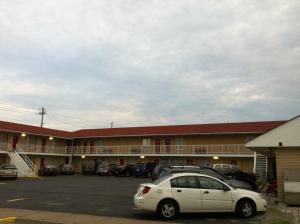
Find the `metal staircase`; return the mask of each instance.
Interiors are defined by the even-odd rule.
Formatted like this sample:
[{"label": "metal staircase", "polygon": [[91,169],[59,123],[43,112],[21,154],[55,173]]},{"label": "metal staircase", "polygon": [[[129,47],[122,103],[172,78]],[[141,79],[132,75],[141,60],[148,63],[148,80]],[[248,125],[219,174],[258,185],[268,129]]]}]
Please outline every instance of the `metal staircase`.
[{"label": "metal staircase", "polygon": [[20,146],[16,145],[16,147],[14,148],[10,145],[8,145],[7,153],[10,158],[11,162],[11,163],[15,165],[18,171],[18,176],[21,177],[35,177],[36,175],[36,167],[26,154],[23,151]]},{"label": "metal staircase", "polygon": [[267,180],[268,164],[268,157],[260,154],[256,154],[256,158],[255,171],[255,175],[256,175],[258,179],[265,181]]}]

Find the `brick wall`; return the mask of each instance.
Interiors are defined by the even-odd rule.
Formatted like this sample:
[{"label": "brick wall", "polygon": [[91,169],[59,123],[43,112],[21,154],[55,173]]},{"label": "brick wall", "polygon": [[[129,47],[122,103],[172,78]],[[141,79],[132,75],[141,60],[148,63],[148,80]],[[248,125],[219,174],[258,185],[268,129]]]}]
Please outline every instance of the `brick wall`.
[{"label": "brick wall", "polygon": [[283,202],[284,201],[283,186],[284,171],[289,170],[300,170],[300,148],[293,148],[295,149],[287,148],[284,148],[280,149],[276,149],[275,151],[276,159],[277,173],[278,193],[278,197],[279,201]]}]

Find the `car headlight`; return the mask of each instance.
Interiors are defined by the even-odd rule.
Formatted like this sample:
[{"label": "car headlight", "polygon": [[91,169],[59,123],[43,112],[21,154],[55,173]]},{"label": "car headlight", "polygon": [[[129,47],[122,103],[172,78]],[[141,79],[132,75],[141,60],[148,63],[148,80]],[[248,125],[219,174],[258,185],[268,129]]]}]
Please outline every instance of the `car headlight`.
[{"label": "car headlight", "polygon": [[264,199],[264,196],[263,195],[259,193],[258,196],[260,199]]}]

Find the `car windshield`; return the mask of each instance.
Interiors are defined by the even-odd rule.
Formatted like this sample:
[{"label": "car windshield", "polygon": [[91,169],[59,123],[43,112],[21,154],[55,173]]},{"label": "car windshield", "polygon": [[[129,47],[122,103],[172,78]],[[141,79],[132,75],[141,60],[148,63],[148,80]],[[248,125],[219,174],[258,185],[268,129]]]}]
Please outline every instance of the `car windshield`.
[{"label": "car windshield", "polygon": [[5,169],[15,169],[17,168],[13,165],[4,165],[0,168]]},{"label": "car windshield", "polygon": [[44,167],[49,168],[56,168],[56,166],[54,165],[47,165]]}]

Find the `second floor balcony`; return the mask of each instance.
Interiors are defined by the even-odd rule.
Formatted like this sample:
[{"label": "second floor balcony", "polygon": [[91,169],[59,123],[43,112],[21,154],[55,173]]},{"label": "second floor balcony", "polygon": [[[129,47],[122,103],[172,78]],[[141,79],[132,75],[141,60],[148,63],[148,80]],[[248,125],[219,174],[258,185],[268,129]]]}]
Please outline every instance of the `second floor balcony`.
[{"label": "second floor balcony", "polygon": [[156,145],[151,145],[147,146],[137,145],[130,145],[108,146],[77,146],[73,147],[72,153],[75,155],[84,155],[88,154],[93,155],[93,154],[98,155],[98,154],[115,155],[161,155],[212,155],[216,154],[221,155],[227,155],[231,154],[236,155],[254,155],[254,152],[246,148],[244,144],[219,144],[217,145]]},{"label": "second floor balcony", "polygon": [[[151,145],[147,146],[139,145],[128,145],[106,146],[45,146],[25,144],[26,145],[18,145],[24,153],[29,154],[45,154],[66,155],[70,155],[79,156],[84,155],[93,156],[124,156],[129,155],[162,156],[164,155],[175,156],[193,155],[198,156],[221,155],[227,156],[231,155],[236,156],[253,156],[254,152],[246,148],[244,144],[222,144],[194,145]],[[6,151],[7,144],[0,144],[0,151]]]}]

